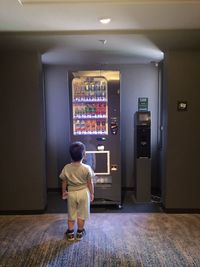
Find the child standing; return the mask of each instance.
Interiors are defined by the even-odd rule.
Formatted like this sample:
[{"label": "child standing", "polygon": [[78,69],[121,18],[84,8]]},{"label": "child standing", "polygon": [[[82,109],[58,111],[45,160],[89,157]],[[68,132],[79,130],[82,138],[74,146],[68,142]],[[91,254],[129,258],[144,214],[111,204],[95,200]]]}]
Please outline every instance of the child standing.
[{"label": "child standing", "polygon": [[72,160],[70,164],[65,165],[59,177],[62,179],[62,198],[67,199],[68,213],[68,228],[66,234],[68,240],[73,241],[74,239],[74,226],[77,220],[78,231],[77,229],[76,239],[81,240],[85,234],[84,223],[85,225],[85,220],[89,217],[90,209],[90,201],[92,202],[94,199],[94,191],[93,180],[94,174],[90,166],[83,163],[82,162],[85,155],[85,147],[83,143],[79,142],[75,142],[71,144],[69,152]]}]

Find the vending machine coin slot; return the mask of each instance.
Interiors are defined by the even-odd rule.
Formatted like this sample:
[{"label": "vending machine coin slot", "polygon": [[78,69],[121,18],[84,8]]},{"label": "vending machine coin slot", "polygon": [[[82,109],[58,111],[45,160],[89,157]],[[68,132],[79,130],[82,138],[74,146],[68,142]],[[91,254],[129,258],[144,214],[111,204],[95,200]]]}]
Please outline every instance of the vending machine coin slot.
[{"label": "vending machine coin slot", "polygon": [[118,166],[116,164],[112,164],[111,167],[111,171],[117,171],[118,170]]}]

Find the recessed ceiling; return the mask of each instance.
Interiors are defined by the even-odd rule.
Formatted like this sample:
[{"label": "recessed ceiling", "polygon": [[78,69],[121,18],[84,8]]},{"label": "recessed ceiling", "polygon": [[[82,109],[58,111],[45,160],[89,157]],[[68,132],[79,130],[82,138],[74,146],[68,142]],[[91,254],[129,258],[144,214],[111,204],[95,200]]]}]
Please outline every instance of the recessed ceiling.
[{"label": "recessed ceiling", "polygon": [[[121,3],[122,1],[120,0],[17,0],[22,4],[50,4],[69,3],[73,3],[71,4],[78,3],[117,3]],[[146,4],[153,3],[151,4],[160,3],[197,3],[200,1],[198,0],[159,0],[123,0],[123,4],[124,3],[135,4],[139,4],[143,3]]]},{"label": "recessed ceiling", "polygon": [[[36,49],[43,54],[43,59],[50,63],[66,62],[66,64],[79,61],[79,63],[85,61],[89,62],[128,63],[145,63],[162,59],[162,52],[169,48],[182,49],[194,48],[196,49],[200,47],[200,1],[193,1],[159,0],[149,1],[141,0],[109,1],[93,0],[83,4],[83,0],[78,3],[64,3],[65,0],[52,1],[55,3],[48,4],[51,0],[44,0],[34,4],[26,3],[21,6],[17,0],[0,0],[0,49]],[[107,17],[111,18],[111,22],[106,25],[99,23],[99,19],[103,17]],[[107,40],[105,46],[98,40]]]},{"label": "recessed ceiling", "polygon": [[[51,64],[51,63],[70,64],[83,64],[84,62],[88,64],[131,64],[148,63],[152,61],[159,61],[163,59],[163,53],[147,38],[141,34],[117,34],[119,35],[111,34],[99,34],[97,35],[67,35],[65,41],[65,45],[59,46],[53,49],[48,50],[47,52],[43,54],[43,62]],[[98,41],[100,40],[105,40],[106,37],[106,45]]]}]

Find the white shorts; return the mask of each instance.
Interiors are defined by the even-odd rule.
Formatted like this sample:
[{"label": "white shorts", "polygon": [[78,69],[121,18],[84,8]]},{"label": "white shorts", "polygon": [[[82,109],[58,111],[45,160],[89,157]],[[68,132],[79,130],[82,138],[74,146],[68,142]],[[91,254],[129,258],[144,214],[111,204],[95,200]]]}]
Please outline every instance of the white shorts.
[{"label": "white shorts", "polygon": [[68,194],[67,207],[68,205],[68,219],[73,221],[79,218],[83,220],[85,220],[89,217],[90,211],[90,197],[88,188],[87,188],[76,191],[69,191]]}]

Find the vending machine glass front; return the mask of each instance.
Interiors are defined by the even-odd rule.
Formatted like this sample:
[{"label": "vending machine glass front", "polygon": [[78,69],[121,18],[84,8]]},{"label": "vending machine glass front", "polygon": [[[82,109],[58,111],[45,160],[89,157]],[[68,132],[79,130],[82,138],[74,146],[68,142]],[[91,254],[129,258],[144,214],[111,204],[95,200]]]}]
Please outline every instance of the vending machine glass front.
[{"label": "vending machine glass front", "polygon": [[107,80],[103,77],[81,77],[79,78],[74,78],[72,82],[72,105],[73,127],[73,135],[108,135],[108,95]]}]

